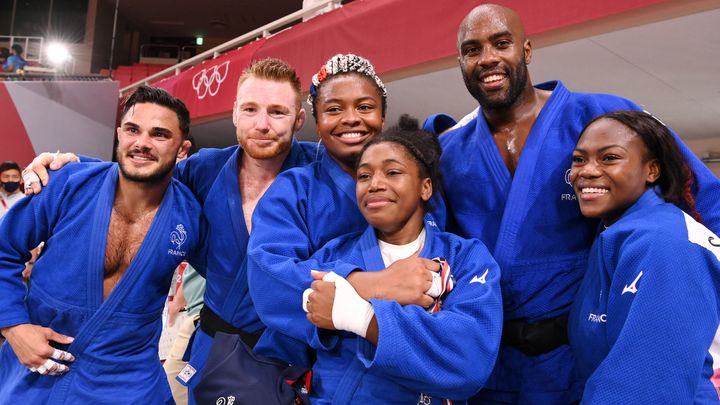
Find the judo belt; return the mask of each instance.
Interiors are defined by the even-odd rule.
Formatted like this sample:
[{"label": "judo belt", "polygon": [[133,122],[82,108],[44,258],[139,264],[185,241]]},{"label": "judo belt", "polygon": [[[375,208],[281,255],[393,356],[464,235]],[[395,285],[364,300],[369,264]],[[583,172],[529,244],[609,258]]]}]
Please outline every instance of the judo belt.
[{"label": "judo belt", "polygon": [[262,334],[262,331],[258,333],[248,333],[226,322],[218,315],[206,305],[200,310],[200,329],[208,335],[214,338],[216,331],[239,336],[244,343],[251,348],[253,348]]},{"label": "judo belt", "polygon": [[545,319],[532,323],[522,319],[506,321],[503,326],[502,343],[513,347],[530,356],[535,356],[549,352],[561,346],[569,343],[567,331],[568,313],[554,318]]}]

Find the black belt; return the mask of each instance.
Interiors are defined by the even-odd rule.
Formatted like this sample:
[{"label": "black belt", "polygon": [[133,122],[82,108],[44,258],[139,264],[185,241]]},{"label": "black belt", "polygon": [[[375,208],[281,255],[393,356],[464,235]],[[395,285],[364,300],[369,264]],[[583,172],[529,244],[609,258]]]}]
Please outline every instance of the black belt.
[{"label": "black belt", "polygon": [[567,331],[568,313],[554,318],[544,319],[533,323],[529,323],[523,319],[506,321],[503,326],[502,343],[513,347],[530,356],[535,356],[549,352],[561,346],[569,343]]},{"label": "black belt", "polygon": [[200,310],[200,329],[208,335],[214,337],[216,332],[220,332],[237,335],[240,337],[243,342],[251,348],[253,348],[261,336],[263,331],[255,333],[248,333],[226,322],[206,305]]}]

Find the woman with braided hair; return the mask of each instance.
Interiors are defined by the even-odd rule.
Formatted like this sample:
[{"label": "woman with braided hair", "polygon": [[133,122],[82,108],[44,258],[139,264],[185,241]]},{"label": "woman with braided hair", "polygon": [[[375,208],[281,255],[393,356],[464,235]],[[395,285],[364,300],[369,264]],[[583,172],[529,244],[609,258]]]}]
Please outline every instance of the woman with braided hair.
[{"label": "woman with braided hair", "polygon": [[[467,240],[441,231],[425,217],[432,195],[439,194],[440,177],[439,166],[440,146],[435,136],[419,129],[418,121],[403,115],[399,125],[381,133],[364,145],[356,162],[356,195],[358,209],[369,224],[364,229],[341,236],[329,242],[311,257],[319,263],[334,263],[341,261],[371,275],[409,257],[420,257],[440,263],[441,271],[427,278],[422,288],[433,299],[428,306],[402,305],[391,298],[362,298],[351,283],[335,272],[312,272],[314,282],[295,306],[305,309],[313,335],[308,343],[316,350],[311,398],[313,404],[398,403],[444,404],[468,398],[481,388],[493,367],[499,345],[502,326],[502,306],[499,287],[500,273],[498,266],[484,245],[479,240]],[[276,335],[261,342],[256,349],[275,357],[281,357],[294,347]]]},{"label": "woman with braided hair", "polygon": [[[311,343],[316,328],[309,323],[301,306],[303,293],[313,281],[311,270],[333,271],[350,282],[364,299],[379,298],[396,300],[403,305],[417,304],[427,308],[434,300],[426,293],[426,284],[440,268],[439,264],[428,259],[415,257],[398,261],[382,272],[369,273],[357,271],[357,266],[341,262],[324,263],[311,259],[312,255],[329,241],[341,235],[364,230],[368,224],[358,208],[355,193],[355,167],[361,148],[382,130],[387,104],[385,87],[368,60],[353,54],[338,54],[326,61],[313,78],[309,100],[319,136],[325,146],[325,152],[319,161],[305,167],[289,170],[279,176],[263,197],[253,216],[253,231],[249,240],[247,276],[254,306],[265,326],[306,343]],[[439,196],[432,197],[433,214],[425,218],[442,228],[444,223],[444,204]]]},{"label": "woman with braided hair", "polygon": [[701,218],[695,210],[692,195],[693,175],[670,131],[659,121],[648,113],[637,111],[619,111],[598,116],[585,127],[574,150],[570,178],[583,215],[601,220],[603,226],[591,249],[588,268],[570,315],[569,334],[581,377],[586,380],[583,404],[606,403],[718,403],[718,395],[710,380],[713,373],[713,361],[708,351],[719,324],[720,310],[718,295],[720,284],[720,239],[700,223]]}]

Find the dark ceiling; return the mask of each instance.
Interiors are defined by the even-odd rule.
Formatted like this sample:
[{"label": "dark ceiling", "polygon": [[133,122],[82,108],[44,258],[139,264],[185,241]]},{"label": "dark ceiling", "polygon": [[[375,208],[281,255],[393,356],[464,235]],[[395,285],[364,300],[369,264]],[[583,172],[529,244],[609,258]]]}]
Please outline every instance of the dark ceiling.
[{"label": "dark ceiling", "polygon": [[[222,38],[231,39],[292,13],[302,8],[302,0],[207,0],[203,1],[189,0],[119,0],[119,14],[137,26],[144,35],[155,37],[191,37],[199,35],[209,38]],[[114,8],[116,0],[105,0]]]}]

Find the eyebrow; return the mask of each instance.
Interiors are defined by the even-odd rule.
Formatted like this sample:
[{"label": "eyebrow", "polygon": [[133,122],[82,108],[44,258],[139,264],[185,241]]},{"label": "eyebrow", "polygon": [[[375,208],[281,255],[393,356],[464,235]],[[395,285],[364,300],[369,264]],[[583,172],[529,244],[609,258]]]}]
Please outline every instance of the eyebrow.
[{"label": "eyebrow", "polygon": [[[384,164],[393,163],[399,164],[403,166],[407,166],[404,163],[398,160],[393,158],[388,158],[390,159],[385,159],[381,162]],[[365,162],[360,164],[359,163],[358,167],[363,167],[371,165],[367,162]]]},{"label": "eyebrow", "polygon": [[[493,34],[488,38],[492,41],[496,40],[502,37],[508,37],[513,38],[513,36],[512,32],[508,30],[504,30]],[[475,39],[470,39],[466,40],[461,43],[461,47],[465,45],[480,42],[479,40]]]},{"label": "eyebrow", "polygon": [[[374,101],[374,98],[371,96],[363,96],[352,101],[365,101],[369,100]],[[336,97],[337,98],[330,98],[323,100],[323,102],[328,103],[334,102],[338,103],[344,100],[342,100]]]},{"label": "eyebrow", "polygon": [[[150,132],[157,133],[168,134],[172,134],[172,132],[169,128],[161,127],[152,127]],[[140,126],[131,121],[126,122],[121,125],[124,127],[140,128]]]},{"label": "eyebrow", "polygon": [[[266,107],[269,108],[279,109],[287,112],[291,112],[293,110],[288,107],[282,104],[271,104]],[[260,108],[260,104],[254,101],[246,101],[238,104],[238,108],[249,106]]]},{"label": "eyebrow", "polygon": [[[611,144],[613,145],[610,145],[600,148],[599,151],[602,152],[615,147],[625,150],[627,150],[628,149],[620,145],[615,144]],[[584,149],[580,148],[575,148],[574,152],[575,151],[584,153],[588,152]]]}]

